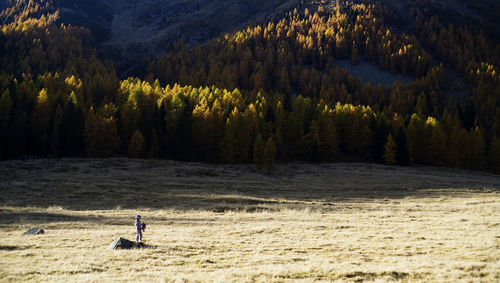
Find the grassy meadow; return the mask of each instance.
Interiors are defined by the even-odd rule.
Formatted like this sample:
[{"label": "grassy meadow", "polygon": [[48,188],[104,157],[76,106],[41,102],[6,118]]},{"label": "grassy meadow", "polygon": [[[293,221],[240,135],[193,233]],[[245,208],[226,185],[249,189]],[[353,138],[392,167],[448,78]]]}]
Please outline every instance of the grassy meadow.
[{"label": "grassy meadow", "polygon": [[[228,166],[153,160],[107,159],[63,159],[48,160],[9,161],[0,163],[0,277],[2,282],[99,282],[114,281],[175,282],[283,282],[341,281],[350,282],[372,281],[433,282],[499,282],[500,275],[500,176],[486,173],[428,167],[395,167],[361,163],[312,165],[296,163],[281,165],[273,175],[264,175],[254,171],[251,165]],[[141,214],[148,227],[144,235],[145,249],[125,250],[106,250],[107,246],[119,236],[134,241],[135,233],[133,223],[135,214]],[[44,228],[45,235],[22,236],[23,232],[33,227]]]}]

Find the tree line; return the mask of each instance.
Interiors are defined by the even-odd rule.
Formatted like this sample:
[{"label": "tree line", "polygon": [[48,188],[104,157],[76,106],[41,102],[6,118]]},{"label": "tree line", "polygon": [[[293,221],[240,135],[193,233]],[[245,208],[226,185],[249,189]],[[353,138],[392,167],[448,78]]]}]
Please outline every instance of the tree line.
[{"label": "tree line", "polygon": [[[270,171],[276,162],[291,160],[326,162],[353,159],[404,165],[421,164],[500,171],[500,116],[497,66],[499,49],[483,35],[474,35],[465,29],[440,26],[436,17],[425,22],[416,12],[415,36],[394,33],[383,21],[389,16],[381,5],[352,5],[352,13],[336,15],[293,11],[280,21],[254,25],[234,33],[224,35],[200,46],[188,46],[177,42],[175,50],[149,65],[149,74],[144,79],[130,78],[120,81],[111,62],[104,62],[97,58],[91,33],[84,28],[67,26],[57,22],[57,13],[49,1],[22,1],[0,15],[2,22],[0,38],[0,157],[4,159],[26,154],[54,156],[103,156],[126,155],[133,157],[168,158],[228,163],[253,162],[262,170]],[[407,85],[397,82],[391,87],[364,84],[345,70],[335,67],[335,61],[347,58],[356,65],[361,59],[371,61],[390,72],[414,75],[415,80]],[[435,65],[428,50],[462,73],[475,87],[464,103],[446,95],[444,89],[445,71],[442,65]],[[456,44],[465,40],[471,43]]]}]

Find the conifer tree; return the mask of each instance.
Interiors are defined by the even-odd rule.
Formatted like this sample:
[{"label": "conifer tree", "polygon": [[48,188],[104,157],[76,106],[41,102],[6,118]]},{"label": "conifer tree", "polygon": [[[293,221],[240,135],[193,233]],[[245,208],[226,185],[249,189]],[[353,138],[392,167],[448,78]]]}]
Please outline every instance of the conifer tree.
[{"label": "conifer tree", "polygon": [[444,165],[448,164],[448,159],[447,161],[448,156],[447,139],[446,132],[442,128],[440,123],[433,128],[431,137],[429,145],[429,149],[428,156],[430,162],[434,165],[444,166]]},{"label": "conifer tree", "polygon": [[387,138],[387,140],[384,147],[385,148],[385,152],[383,156],[384,161],[388,164],[396,164],[396,157],[397,147],[395,142],[392,136],[392,134],[389,134]]},{"label": "conifer tree", "polygon": [[227,163],[233,163],[237,161],[236,158],[237,154],[236,135],[236,129],[232,121],[228,117],[226,124],[223,138],[220,144],[221,148],[220,151],[222,154],[222,161],[226,162]]},{"label": "conifer tree", "polygon": [[403,126],[400,126],[396,136],[396,141],[395,139],[397,149],[396,154],[396,159],[399,165],[408,165],[410,161],[409,156],[407,144],[407,140],[406,135],[404,131]]},{"label": "conifer tree", "polygon": [[195,147],[196,154],[203,157],[204,153],[208,150],[208,137],[210,133],[211,128],[209,126],[210,121],[208,115],[208,103],[206,98],[202,98],[198,105],[197,104],[192,113],[192,137]]},{"label": "conifer tree", "polygon": [[338,151],[338,144],[337,133],[336,129],[332,120],[325,116],[320,122],[320,138],[321,142],[320,144],[319,151],[322,157],[322,160],[329,161],[333,160],[336,155]]},{"label": "conifer tree", "polygon": [[465,158],[464,151],[466,150],[467,134],[466,130],[460,127],[454,126],[451,131],[449,140],[449,155],[448,159],[451,166],[456,168],[460,168],[465,166]]},{"label": "conifer tree", "polygon": [[358,50],[358,49],[355,45],[352,49],[351,60],[351,65],[358,65],[360,61]]},{"label": "conifer tree", "polygon": [[301,138],[299,146],[299,151],[303,159],[313,161],[318,161],[320,158],[319,154],[319,150],[321,146],[321,143],[319,133],[319,127],[317,121],[312,121],[309,127],[309,132]]},{"label": "conifer tree", "polygon": [[253,160],[251,154],[255,139],[257,135],[258,127],[258,115],[254,105],[250,104],[245,111],[239,120],[238,127],[238,135],[237,133],[238,141],[239,153],[238,160],[245,162]]},{"label": "conifer tree", "polygon": [[492,169],[494,173],[500,174],[500,138],[499,138],[495,136],[492,140],[490,145],[489,154],[488,153],[490,163]]},{"label": "conifer tree", "polygon": [[99,152],[98,146],[98,133],[99,135],[98,127],[98,123],[96,115],[93,107],[91,107],[85,118],[85,127],[84,131],[85,145],[85,149],[86,153],[90,156],[98,156]]},{"label": "conifer tree", "polygon": [[408,148],[411,162],[419,163],[423,163],[426,159],[427,143],[426,139],[425,126],[423,122],[418,114],[414,113],[411,117],[410,123],[407,128],[408,138]]},{"label": "conifer tree", "polygon": [[145,140],[142,134],[139,130],[136,130],[132,136],[129,142],[128,147],[128,155],[131,157],[136,158],[140,158],[144,156],[144,152]]},{"label": "conifer tree", "polygon": [[3,138],[0,138],[0,160],[2,159],[3,155],[4,148],[6,147],[6,143],[7,129],[11,111],[12,103],[8,90],[5,90],[0,98],[0,136]]},{"label": "conifer tree", "polygon": [[50,153],[54,156],[59,156],[60,152],[60,140],[61,129],[63,120],[63,111],[60,105],[58,104],[56,108],[56,110],[54,114],[51,132],[50,143]]},{"label": "conifer tree", "polygon": [[12,105],[12,101],[8,89],[6,89],[2,94],[0,98],[0,133],[4,133],[2,131],[6,129],[10,114]]},{"label": "conifer tree", "polygon": [[34,142],[34,149],[39,153],[45,153],[49,142],[48,135],[49,126],[51,114],[50,111],[49,99],[47,89],[43,88],[39,93],[37,97],[35,107],[32,118],[32,132],[34,139],[32,142]]},{"label": "conifer tree", "polygon": [[374,135],[373,142],[371,146],[372,150],[370,159],[377,162],[380,162],[384,161],[383,156],[385,152],[385,144],[387,139],[388,133],[388,131],[386,123],[383,119],[378,118],[378,122],[377,120],[375,126],[376,127]]},{"label": "conifer tree", "polygon": [[480,127],[476,127],[469,132],[467,140],[468,142],[467,146],[469,151],[469,166],[474,169],[480,170],[484,169],[485,165],[485,148],[483,136]]},{"label": "conifer tree", "polygon": [[155,128],[152,129],[150,145],[148,155],[149,158],[157,158],[159,155],[159,145],[158,136]]},{"label": "conifer tree", "polygon": [[224,132],[224,119],[221,106],[219,101],[220,100],[216,99],[213,104],[211,109],[207,112],[205,114],[209,122],[209,134],[207,142],[207,146],[208,150],[207,155],[207,159],[212,161],[216,160],[220,160],[219,150],[219,143],[223,136]]},{"label": "conifer tree", "polygon": [[98,131],[99,137],[98,141],[99,145],[99,155],[107,157],[108,156],[112,156],[119,152],[121,143],[120,138],[117,131],[117,125],[116,120],[112,117],[108,118],[101,118],[97,121],[99,122],[98,127]]},{"label": "conifer tree", "polygon": [[267,141],[264,148],[263,163],[263,169],[269,174],[273,171],[275,170],[276,162],[276,146],[274,141],[272,137],[270,137]]},{"label": "conifer tree", "polygon": [[91,107],[85,120],[85,149],[87,154],[91,156],[102,157],[111,156],[117,153],[120,147],[120,139],[118,135],[116,121],[113,117],[105,118],[96,115],[93,107]]},{"label": "conifer tree", "polygon": [[63,154],[68,155],[75,155],[84,153],[86,141],[85,132],[85,116],[83,111],[78,105],[76,100],[71,100],[66,103],[64,110],[61,128],[61,149]]},{"label": "conifer tree", "polygon": [[129,140],[139,126],[140,111],[139,111],[137,103],[135,99],[133,99],[134,95],[130,94],[129,99],[126,103],[121,106],[120,113],[120,117],[122,137],[123,140]]},{"label": "conifer tree", "polygon": [[280,128],[278,127],[277,127],[275,135],[276,139],[277,156],[277,160],[281,160],[283,159],[285,155],[284,144],[282,133]]},{"label": "conifer tree", "polygon": [[259,133],[256,138],[254,143],[253,154],[253,160],[256,168],[260,170],[263,168],[264,158],[264,148],[265,146],[262,137],[263,136]]}]

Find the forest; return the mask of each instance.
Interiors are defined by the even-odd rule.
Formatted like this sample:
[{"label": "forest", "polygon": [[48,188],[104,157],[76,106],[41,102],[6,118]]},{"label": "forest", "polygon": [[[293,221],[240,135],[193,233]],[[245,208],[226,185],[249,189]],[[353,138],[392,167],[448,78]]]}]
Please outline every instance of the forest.
[{"label": "forest", "polygon": [[[98,57],[94,37],[88,29],[58,22],[58,13],[51,0],[28,0],[14,3],[0,14],[0,109],[0,159],[13,159],[28,155],[54,157],[77,156],[99,157],[126,156],[137,158],[163,158],[214,163],[254,163],[257,168],[270,173],[278,163],[294,160],[313,162],[364,161],[403,165],[423,164],[500,172],[500,45],[481,32],[467,27],[443,24],[437,15],[427,18],[419,8],[411,12],[414,19],[411,34],[396,32],[387,24],[397,16],[380,4],[353,4],[338,14],[321,7],[314,11],[296,9],[276,20],[253,24],[236,32],[222,35],[202,45],[190,45],[178,41],[167,55],[149,63],[146,76],[118,78],[113,61]],[[383,71],[414,76],[414,80],[407,84],[396,82],[391,86],[365,84],[346,70],[336,67],[335,61],[345,59],[355,65],[364,60],[375,63]],[[447,72],[457,72],[470,86],[465,95],[452,94],[447,87]]]}]

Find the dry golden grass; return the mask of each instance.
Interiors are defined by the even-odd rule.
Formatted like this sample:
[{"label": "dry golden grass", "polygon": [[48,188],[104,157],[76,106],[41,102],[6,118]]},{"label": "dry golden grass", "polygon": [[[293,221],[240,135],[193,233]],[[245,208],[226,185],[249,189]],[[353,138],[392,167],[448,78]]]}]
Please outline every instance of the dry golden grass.
[{"label": "dry golden grass", "polygon": [[[275,176],[262,176],[247,166],[230,167],[162,161],[117,160],[93,160],[31,161],[0,163],[0,188],[2,192],[0,206],[0,282],[34,281],[39,282],[67,281],[71,282],[142,281],[146,282],[179,281],[253,282],[284,281],[357,281],[450,282],[465,281],[498,282],[500,278],[500,177],[489,174],[431,168],[399,168],[365,164],[307,165],[303,164],[283,165]],[[133,217],[139,212],[149,227],[143,236],[147,249],[110,251],[105,247],[119,236],[134,240]],[[47,233],[39,236],[22,236],[23,232],[32,227],[42,227]]]}]

